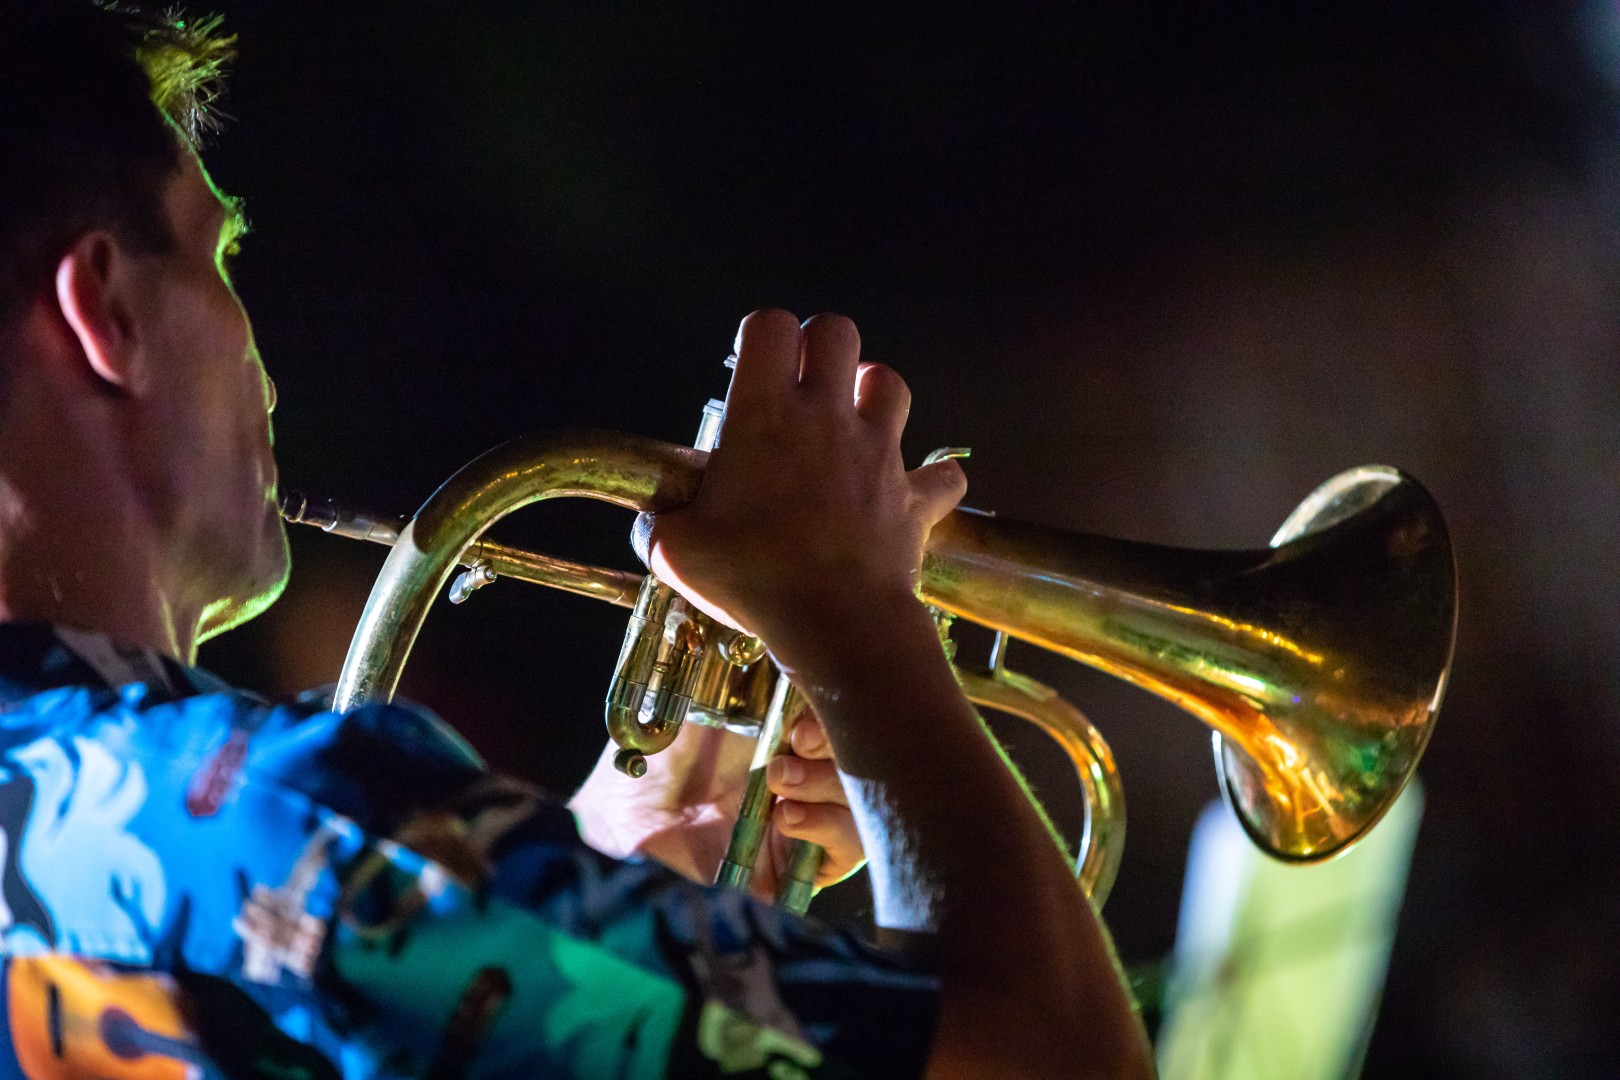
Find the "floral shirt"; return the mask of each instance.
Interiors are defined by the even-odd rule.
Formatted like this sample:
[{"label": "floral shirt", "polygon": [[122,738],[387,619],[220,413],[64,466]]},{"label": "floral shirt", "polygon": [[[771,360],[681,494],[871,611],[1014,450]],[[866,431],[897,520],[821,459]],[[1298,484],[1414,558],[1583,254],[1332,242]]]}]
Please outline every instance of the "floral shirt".
[{"label": "floral shirt", "polygon": [[461,739],[421,708],[376,704],[339,716],[313,702],[273,705],[157,655],[120,649],[100,635],[42,625],[0,625],[0,937],[7,1053],[0,1049],[0,1079],[55,1080],[325,1080],[588,1077],[883,1077],[920,1075],[933,1034],[938,990],[934,978],[856,940],[727,891],[696,886],[651,863],[614,862],[583,845],[568,811],[520,784],[491,774]]}]

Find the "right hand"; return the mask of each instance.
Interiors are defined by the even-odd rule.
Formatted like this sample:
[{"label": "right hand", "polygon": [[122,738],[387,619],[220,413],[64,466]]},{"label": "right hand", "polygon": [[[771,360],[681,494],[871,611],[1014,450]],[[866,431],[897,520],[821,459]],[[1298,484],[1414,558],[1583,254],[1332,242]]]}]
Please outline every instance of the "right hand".
[{"label": "right hand", "polygon": [[[582,837],[591,848],[613,857],[649,856],[699,884],[712,884],[726,850],[748,780],[755,747],[751,737],[688,722],[668,749],[648,757],[648,771],[636,780],[622,774],[612,763],[618,747],[609,741],[588,779],[568,802]],[[837,882],[864,866],[865,858],[859,833],[824,728],[807,705],[793,723],[790,752],[773,760],[766,775],[770,789],[777,797],[772,829],[750,884],[750,892],[768,903],[774,896],[794,838],[822,845],[826,853],[815,883],[817,889]]]},{"label": "right hand", "polygon": [[850,319],[822,314],[803,324],[784,310],[761,310],[744,318],[735,341],[737,358],[721,445],[712,454],[696,499],[679,510],[655,516],[649,538],[649,564],[658,575],[711,615],[762,638],[784,666],[795,670],[806,649],[812,655],[874,604],[914,603],[923,544],[931,527],[949,513],[965,492],[965,476],[953,460],[906,471],[899,443],[909,409],[910,391],[896,373],[881,364],[860,364],[860,337]]}]

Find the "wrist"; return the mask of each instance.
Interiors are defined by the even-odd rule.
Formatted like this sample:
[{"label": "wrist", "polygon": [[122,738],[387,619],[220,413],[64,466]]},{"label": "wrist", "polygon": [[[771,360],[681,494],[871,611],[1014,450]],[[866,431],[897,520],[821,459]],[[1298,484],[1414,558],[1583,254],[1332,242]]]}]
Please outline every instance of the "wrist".
[{"label": "wrist", "polygon": [[961,694],[932,613],[915,594],[907,593],[868,603],[834,617],[799,620],[765,642],[774,660],[825,721],[838,710],[841,698],[880,699],[891,708],[905,708],[904,701],[910,693],[937,691],[954,696]]},{"label": "wrist", "polygon": [[936,621],[924,603],[913,592],[896,590],[886,595],[865,593],[853,601],[803,605],[795,610],[795,617],[761,636],[777,663],[812,700],[821,692],[892,676],[897,669],[950,672]]}]

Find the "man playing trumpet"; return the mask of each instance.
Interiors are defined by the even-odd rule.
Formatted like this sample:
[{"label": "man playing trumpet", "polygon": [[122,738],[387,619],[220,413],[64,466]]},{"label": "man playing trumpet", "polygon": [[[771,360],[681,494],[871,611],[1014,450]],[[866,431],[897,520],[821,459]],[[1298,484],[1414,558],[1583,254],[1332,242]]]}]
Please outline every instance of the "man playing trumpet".
[{"label": "man playing trumpet", "polygon": [[[692,504],[653,521],[651,568],[713,616],[760,637],[815,710],[803,761],[777,767],[784,834],[823,841],[846,870],[865,846],[882,949],[680,877],[651,862],[618,863],[581,843],[569,812],[491,774],[457,738],[418,709],[372,704],[340,717],[311,704],[272,705],[190,668],[198,642],[253,617],[277,597],[288,573],[268,419],[275,400],[225,263],[242,229],[238,208],[214,189],[196,155],[196,136],[231,48],[212,26],[62,0],[5,0],[0,14],[0,584],[0,818],[10,1053],[0,1071],[34,1079],[164,1072],[217,1076],[1148,1076],[1149,1055],[1100,926],[1059,850],[958,688],[914,583],[926,534],[965,490],[954,462],[906,471],[898,452],[909,392],[894,371],[860,361],[859,336],[846,318],[756,311],[739,329],[726,435]],[[646,820],[613,823],[591,783],[575,804],[603,847],[648,851]],[[678,834],[662,857],[695,877],[705,856]],[[926,771],[913,766],[922,730],[933,751]]]}]

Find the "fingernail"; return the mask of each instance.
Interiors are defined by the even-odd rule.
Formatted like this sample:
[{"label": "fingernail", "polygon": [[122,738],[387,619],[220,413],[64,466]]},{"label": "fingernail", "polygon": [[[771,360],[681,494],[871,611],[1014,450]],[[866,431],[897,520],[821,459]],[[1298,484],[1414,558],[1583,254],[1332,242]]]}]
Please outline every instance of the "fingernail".
[{"label": "fingernail", "polygon": [[819,725],[812,724],[796,729],[797,741],[801,750],[805,752],[813,752],[821,748],[824,742],[824,737]]},{"label": "fingernail", "polygon": [[780,804],[783,818],[788,825],[797,825],[802,824],[806,817],[806,809],[802,804],[792,801],[785,801]]},{"label": "fingernail", "polygon": [[775,771],[778,782],[785,785],[795,785],[801,783],[804,778],[804,767],[802,762],[796,758],[788,756],[784,756],[773,759],[771,766]]}]

